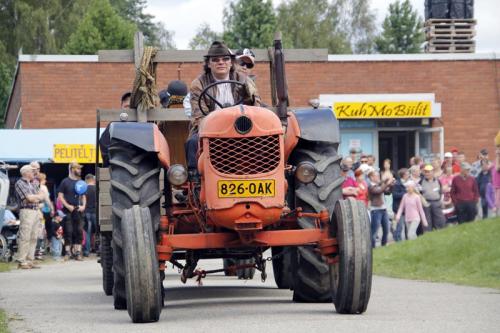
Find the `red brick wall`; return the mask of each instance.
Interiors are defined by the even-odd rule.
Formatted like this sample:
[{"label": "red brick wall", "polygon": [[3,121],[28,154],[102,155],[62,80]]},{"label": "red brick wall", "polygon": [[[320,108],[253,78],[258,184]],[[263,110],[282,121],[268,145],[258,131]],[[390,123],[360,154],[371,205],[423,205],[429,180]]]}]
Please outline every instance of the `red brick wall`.
[{"label": "red brick wall", "polygon": [[[415,93],[435,93],[436,101],[442,104],[443,119],[434,121],[434,126],[445,126],[445,150],[454,145],[464,150],[470,160],[482,146],[493,150],[493,138],[500,127],[499,90],[500,74],[494,66],[500,66],[499,61],[402,61],[388,62],[335,62],[287,63],[287,71],[290,100],[293,107],[308,105],[308,100],[322,94]],[[26,62],[21,64],[18,80],[22,87],[23,128],[60,128],[93,127],[95,123],[95,108],[118,108],[121,94],[130,89],[134,76],[133,65],[124,63],[54,63]],[[201,71],[201,63],[160,63],[158,67],[158,82],[160,87],[165,87],[170,80],[180,78],[189,84]],[[257,83],[264,101],[270,103],[269,72],[267,62],[256,66]],[[12,127],[14,117],[9,113],[7,124]]]}]

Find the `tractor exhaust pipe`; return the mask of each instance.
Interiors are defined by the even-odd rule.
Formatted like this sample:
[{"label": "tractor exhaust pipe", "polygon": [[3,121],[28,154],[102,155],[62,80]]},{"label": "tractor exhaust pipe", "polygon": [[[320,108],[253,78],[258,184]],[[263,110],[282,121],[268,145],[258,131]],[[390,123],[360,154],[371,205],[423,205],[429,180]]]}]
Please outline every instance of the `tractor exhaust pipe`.
[{"label": "tractor exhaust pipe", "polygon": [[281,36],[281,32],[276,32],[274,40],[274,71],[276,83],[277,103],[276,108],[277,114],[281,121],[283,126],[286,128],[287,124],[287,118],[288,96],[286,79],[285,68],[285,60],[282,45]]}]

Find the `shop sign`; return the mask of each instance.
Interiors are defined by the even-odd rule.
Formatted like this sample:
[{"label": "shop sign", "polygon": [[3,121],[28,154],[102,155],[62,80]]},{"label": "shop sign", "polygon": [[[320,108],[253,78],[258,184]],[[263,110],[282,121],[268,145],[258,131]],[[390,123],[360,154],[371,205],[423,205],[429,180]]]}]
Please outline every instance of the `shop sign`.
[{"label": "shop sign", "polygon": [[376,102],[334,102],[333,107],[337,119],[364,119],[407,118],[428,118],[432,116],[431,101],[420,101],[382,102],[378,101]]},{"label": "shop sign", "polygon": [[[69,163],[73,162],[84,163],[95,163],[95,156],[96,152],[94,144],[54,144],[53,149],[53,159],[54,163]],[[99,162],[102,162],[102,158],[103,157],[99,156]]]}]

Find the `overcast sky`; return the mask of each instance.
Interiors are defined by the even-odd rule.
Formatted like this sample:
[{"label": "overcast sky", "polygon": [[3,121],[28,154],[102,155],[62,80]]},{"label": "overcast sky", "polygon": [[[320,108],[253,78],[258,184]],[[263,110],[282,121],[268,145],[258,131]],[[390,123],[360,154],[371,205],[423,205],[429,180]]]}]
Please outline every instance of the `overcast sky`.
[{"label": "overcast sky", "polygon": [[[168,29],[175,32],[174,40],[178,49],[187,49],[189,41],[194,36],[199,25],[205,22],[209,24],[214,31],[222,32],[222,23],[223,9],[229,0],[148,0],[147,12],[155,16],[156,20],[164,23]],[[500,52],[500,11],[498,8],[499,0],[475,0],[475,18],[477,19],[476,52],[489,52],[493,51]],[[371,5],[377,15],[378,26],[380,27],[383,20],[388,10],[388,6],[393,1],[379,0],[371,0]],[[416,8],[422,17],[424,16],[424,0],[411,0],[412,5]],[[275,8],[283,0],[273,0]]]}]

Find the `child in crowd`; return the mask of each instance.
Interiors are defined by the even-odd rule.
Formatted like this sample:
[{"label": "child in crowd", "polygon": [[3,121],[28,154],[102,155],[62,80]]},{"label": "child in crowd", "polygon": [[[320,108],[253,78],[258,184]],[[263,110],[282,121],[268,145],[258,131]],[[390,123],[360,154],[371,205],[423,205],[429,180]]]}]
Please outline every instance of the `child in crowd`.
[{"label": "child in crowd", "polygon": [[63,221],[63,217],[62,215],[58,213],[54,218],[52,222],[52,236],[50,240],[51,242],[51,253],[53,257],[54,260],[58,261],[62,261],[61,254],[62,254],[63,238],[63,229],[61,223],[62,219]]},{"label": "child in crowd", "polygon": [[416,183],[410,180],[405,183],[406,187],[407,193],[404,194],[399,207],[398,211],[396,215],[396,221],[398,221],[403,213],[405,217],[405,222],[408,232],[408,239],[415,239],[417,236],[417,229],[420,223],[422,223],[424,227],[427,227],[428,225],[423,208],[422,203],[420,196],[416,192]]}]

